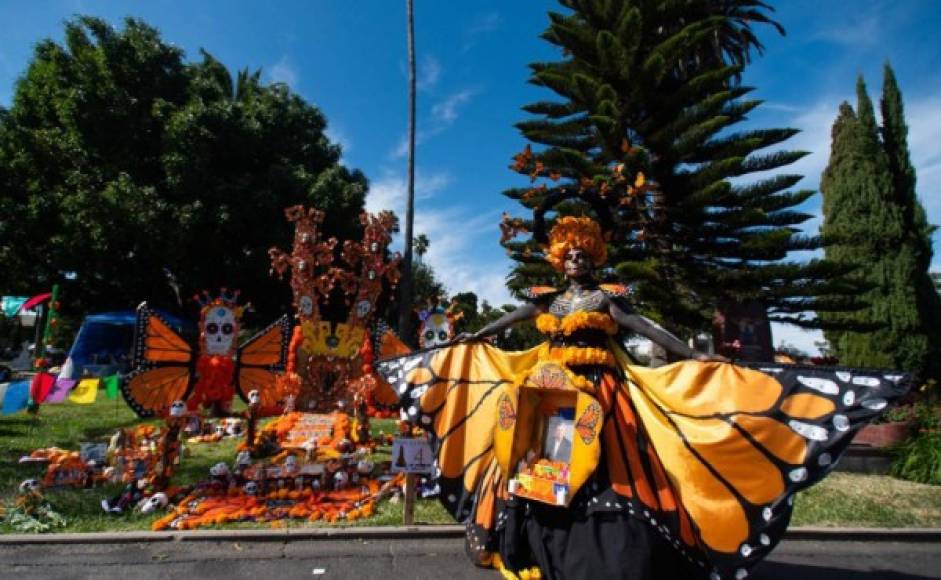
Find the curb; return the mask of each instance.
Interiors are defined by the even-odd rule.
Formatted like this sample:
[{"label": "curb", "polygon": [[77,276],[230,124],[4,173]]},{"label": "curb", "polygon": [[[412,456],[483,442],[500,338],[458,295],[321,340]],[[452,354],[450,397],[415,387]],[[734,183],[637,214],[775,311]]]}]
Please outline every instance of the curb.
[{"label": "curb", "polygon": [[[298,528],[246,530],[221,530],[170,532],[124,532],[41,534],[0,534],[0,545],[130,543],[251,541],[256,542],[283,542],[313,540],[386,540],[435,538],[439,539],[464,538],[465,528],[461,525],[425,525],[402,527],[385,526],[379,527]],[[920,542],[941,542],[941,528],[848,528],[796,527],[786,531],[785,540],[810,541]]]}]

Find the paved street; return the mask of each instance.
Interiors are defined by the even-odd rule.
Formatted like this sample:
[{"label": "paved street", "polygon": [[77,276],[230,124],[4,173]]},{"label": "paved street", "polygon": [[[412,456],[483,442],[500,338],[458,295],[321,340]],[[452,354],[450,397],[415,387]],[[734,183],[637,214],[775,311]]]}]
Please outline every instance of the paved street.
[{"label": "paved street", "polygon": [[[475,569],[465,558],[461,539],[413,539],[409,540],[324,540],[252,542],[232,542],[200,541],[97,545],[0,545],[0,578],[33,579],[82,578],[107,579],[208,578],[278,580],[293,578],[420,579],[455,579],[460,578],[500,580],[495,572]],[[751,577],[766,580],[869,580],[911,580],[941,577],[941,543],[843,542],[786,541],[771,556]]]}]

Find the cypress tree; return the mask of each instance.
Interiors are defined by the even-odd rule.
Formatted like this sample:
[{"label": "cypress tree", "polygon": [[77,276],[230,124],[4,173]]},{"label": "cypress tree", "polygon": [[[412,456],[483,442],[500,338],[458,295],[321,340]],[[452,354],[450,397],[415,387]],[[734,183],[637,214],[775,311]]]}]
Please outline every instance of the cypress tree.
[{"label": "cypress tree", "polygon": [[[536,117],[516,125],[531,144],[515,158],[514,170],[531,177],[532,186],[504,192],[531,211],[554,192],[578,190],[598,193],[614,210],[619,237],[611,243],[608,276],[635,285],[635,299],[646,313],[676,328],[697,329],[707,327],[719,301],[759,299],[768,307],[771,319],[813,326],[805,311],[852,307],[848,284],[836,276],[844,270],[824,259],[801,263],[786,259],[790,251],[820,248],[820,237],[800,235],[797,226],[811,216],[795,209],[816,192],[790,190],[802,177],[790,173],[732,183],[731,179],[783,168],[806,154],[773,149],[798,131],[791,129],[734,130],[761,102],[747,97],[752,90],[738,80],[753,51],[762,48],[751,26],[764,23],[783,31],[770,17],[768,5],[750,0],[729,1],[560,0],[566,14],[552,12],[543,38],[562,49],[561,61],[531,64],[531,83],[555,92],[557,99],[530,104],[523,109]],[[534,284],[557,283],[553,273],[541,260],[539,246],[531,239],[513,239],[532,225],[525,218],[504,217],[504,245],[518,263],[508,280],[513,291]],[[558,208],[559,214],[591,211],[572,201]]]},{"label": "cypress tree", "polygon": [[826,320],[841,322],[844,330],[830,330],[825,334],[843,365],[899,368],[924,374],[932,374],[937,357],[938,300],[927,272],[931,257],[930,231],[923,208],[915,196],[915,172],[910,162],[901,96],[891,71],[887,66],[881,109],[883,126],[877,126],[873,106],[862,78],[857,81],[857,111],[844,101],[833,127],[830,161],[822,176],[824,223],[820,231],[832,242],[826,249],[827,258],[856,269],[850,276],[868,289],[864,295],[865,307],[854,312],[822,315]]}]

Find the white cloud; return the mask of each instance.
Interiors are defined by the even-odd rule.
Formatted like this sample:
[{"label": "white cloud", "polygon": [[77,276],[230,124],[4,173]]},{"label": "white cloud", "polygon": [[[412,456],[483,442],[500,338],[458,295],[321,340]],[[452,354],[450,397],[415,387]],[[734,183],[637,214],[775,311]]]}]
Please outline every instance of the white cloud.
[{"label": "white cloud", "polygon": [[467,29],[464,34],[465,41],[462,47],[462,52],[467,52],[474,47],[480,37],[499,28],[502,23],[502,17],[498,12],[495,11],[482,14],[475,18]]},{"label": "white cloud", "polygon": [[[417,146],[445,131],[455,123],[459,116],[460,109],[468,103],[478,92],[473,89],[464,89],[453,94],[433,105],[431,109],[431,118],[429,123],[426,127],[417,129],[415,140]],[[408,137],[406,133],[400,140],[390,155],[394,158],[401,158],[406,156],[408,152]]]},{"label": "white cloud", "polygon": [[283,55],[280,60],[271,67],[268,72],[268,77],[271,82],[283,83],[296,90],[300,76],[299,72],[291,60],[287,55]]},{"label": "white cloud", "polygon": [[330,125],[325,129],[324,133],[330,142],[337,144],[341,147],[343,156],[347,156],[353,149],[353,144],[347,133],[343,130],[333,125]]},{"label": "white cloud", "polygon": [[430,55],[423,58],[417,68],[417,72],[416,85],[418,90],[425,91],[435,87],[440,79],[442,71],[442,67],[439,61],[433,56]]},{"label": "white cloud", "polygon": [[[431,245],[423,260],[433,268],[439,280],[453,293],[470,291],[496,305],[513,302],[504,282],[507,271],[503,262],[498,266],[481,258],[480,247],[484,244],[492,244],[498,236],[499,210],[485,211],[459,206],[451,206],[444,208],[429,207],[431,198],[451,185],[451,177],[445,172],[422,173],[416,176],[416,210],[414,220],[414,233],[427,235]],[[390,209],[404,220],[407,187],[404,175],[390,171],[374,182],[367,197],[366,204],[367,210],[373,212]],[[402,232],[393,241],[393,249],[402,250]]]},{"label": "white cloud", "polygon": [[824,337],[822,331],[803,328],[788,324],[772,323],[772,334],[775,348],[779,348],[784,345],[789,345],[812,356],[816,356],[820,354],[819,350],[815,343],[823,341]]}]

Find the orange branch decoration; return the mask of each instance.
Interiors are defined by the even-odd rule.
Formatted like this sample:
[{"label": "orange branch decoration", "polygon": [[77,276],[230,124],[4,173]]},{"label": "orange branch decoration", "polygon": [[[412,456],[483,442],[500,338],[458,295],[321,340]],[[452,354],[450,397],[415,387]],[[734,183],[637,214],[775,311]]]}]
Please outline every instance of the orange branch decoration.
[{"label": "orange branch decoration", "polygon": [[359,218],[364,230],[361,241],[347,240],[341,244],[334,238],[324,239],[321,228],[326,216],[322,211],[295,206],[285,209],[286,218],[295,225],[294,243],[290,254],[276,248],[269,250],[272,273],[282,276],[289,273],[298,323],[292,337],[286,374],[280,381],[282,389],[295,395],[297,410],[327,412],[354,401],[353,382],[363,375],[360,352],[375,314],[376,304],[384,291],[394,288],[399,278],[399,254],[389,256],[387,250],[396,220],[391,212],[382,212],[376,215],[364,213]]}]

